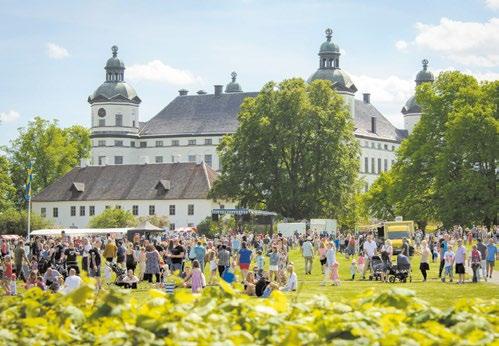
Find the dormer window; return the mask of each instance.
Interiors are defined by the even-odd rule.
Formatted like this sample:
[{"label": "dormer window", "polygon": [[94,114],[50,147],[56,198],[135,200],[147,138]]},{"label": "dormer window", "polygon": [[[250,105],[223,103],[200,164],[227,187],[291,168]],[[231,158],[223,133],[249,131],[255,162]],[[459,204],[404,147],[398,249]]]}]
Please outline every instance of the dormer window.
[{"label": "dormer window", "polygon": [[70,188],[71,191],[80,193],[83,192],[84,192],[85,186],[85,184],[80,182],[73,182],[73,183]]},{"label": "dormer window", "polygon": [[156,190],[158,195],[163,195],[167,193],[171,188],[171,185],[170,180],[162,179],[163,180],[159,180],[155,187]]}]

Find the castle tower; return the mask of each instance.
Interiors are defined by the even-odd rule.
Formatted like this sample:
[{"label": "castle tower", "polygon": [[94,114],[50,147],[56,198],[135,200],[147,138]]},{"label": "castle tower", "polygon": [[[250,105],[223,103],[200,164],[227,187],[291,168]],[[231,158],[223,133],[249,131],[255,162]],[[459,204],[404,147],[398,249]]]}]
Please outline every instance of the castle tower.
[{"label": "castle tower", "polygon": [[108,59],[105,67],[106,73],[105,80],[88,99],[91,106],[91,113],[92,165],[103,165],[135,163],[134,150],[139,129],[139,105],[141,101],[133,87],[126,83],[124,79],[125,66],[123,61],[118,58],[118,46],[112,46],[112,57]]},{"label": "castle tower", "polygon": [[[408,99],[401,111],[404,117],[404,127],[410,134],[421,117],[421,107],[417,104],[415,94]],[[419,71],[415,78],[416,86],[429,82],[430,83],[434,81],[434,77],[433,73],[428,70],[428,59],[422,60],[423,70]]]},{"label": "castle tower", "polygon": [[344,71],[340,69],[340,64],[339,62],[341,53],[339,47],[331,41],[333,31],[329,28],[325,30],[326,37],[326,41],[321,44],[319,52],[319,67],[317,71],[308,78],[307,82],[309,83],[315,80],[329,80],[335,90],[344,97],[345,102],[349,107],[351,115],[354,116],[354,97],[357,90],[349,75]]}]

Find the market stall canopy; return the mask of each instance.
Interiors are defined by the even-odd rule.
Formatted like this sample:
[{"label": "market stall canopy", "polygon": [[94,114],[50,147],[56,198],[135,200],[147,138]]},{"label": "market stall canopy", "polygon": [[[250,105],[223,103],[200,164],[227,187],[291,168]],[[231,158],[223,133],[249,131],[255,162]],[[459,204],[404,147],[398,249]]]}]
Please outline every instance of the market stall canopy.
[{"label": "market stall canopy", "polygon": [[148,221],[145,221],[141,223],[135,228],[128,229],[131,231],[163,231],[163,229],[152,224]]},{"label": "market stall canopy", "polygon": [[61,236],[63,231],[66,236],[92,235],[101,234],[126,234],[128,228],[96,228],[84,229],[66,228],[63,229],[45,229],[35,230],[31,232],[31,236]]}]

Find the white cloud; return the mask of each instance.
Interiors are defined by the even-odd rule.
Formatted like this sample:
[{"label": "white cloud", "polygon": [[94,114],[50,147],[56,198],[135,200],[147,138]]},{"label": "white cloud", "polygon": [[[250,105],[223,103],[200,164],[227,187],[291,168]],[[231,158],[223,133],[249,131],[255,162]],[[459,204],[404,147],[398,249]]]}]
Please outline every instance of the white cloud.
[{"label": "white cloud", "polygon": [[400,51],[405,51],[407,49],[409,44],[406,41],[402,40],[398,40],[395,44],[396,49]]},{"label": "white cloud", "polygon": [[46,51],[48,56],[52,59],[56,59],[58,60],[63,59],[69,56],[69,53],[66,48],[63,47],[53,43],[47,43],[46,46],[47,50]]},{"label": "white cloud", "polygon": [[483,23],[477,22],[466,22],[456,21],[446,18],[441,18],[439,24],[435,25],[419,23],[416,24],[416,30],[419,32],[414,40],[414,44],[423,49],[432,50],[446,57],[451,60],[464,65],[487,67],[499,66],[499,18],[492,18],[488,21]]},{"label": "white cloud", "polygon": [[10,110],[5,112],[0,112],[0,124],[3,124],[14,123],[20,118],[20,114],[14,110]]},{"label": "white cloud", "polygon": [[159,60],[154,60],[145,64],[139,64],[133,65],[127,68],[127,78],[134,80],[144,80],[160,82],[175,85],[202,84],[202,79],[189,71],[175,68],[165,64]]},{"label": "white cloud", "polygon": [[409,80],[401,79],[400,77],[392,75],[386,78],[377,78],[364,75],[358,76],[351,76],[360,93],[370,93],[372,102],[395,103],[399,104],[401,108],[408,98],[414,94],[415,84],[413,80]]},{"label": "white cloud", "polygon": [[499,0],[485,0],[486,4],[486,6],[494,10],[498,10],[499,8]]}]

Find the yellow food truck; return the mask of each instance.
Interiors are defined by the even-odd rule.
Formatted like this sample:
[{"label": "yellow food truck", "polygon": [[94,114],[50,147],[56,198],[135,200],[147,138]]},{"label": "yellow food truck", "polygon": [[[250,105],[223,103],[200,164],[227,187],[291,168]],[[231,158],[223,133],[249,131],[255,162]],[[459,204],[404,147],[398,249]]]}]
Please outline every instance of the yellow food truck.
[{"label": "yellow food truck", "polygon": [[408,239],[409,243],[412,247],[411,239],[414,233],[414,221],[390,221],[388,222],[384,222],[383,233],[383,239],[391,239],[393,249],[395,254],[401,251],[404,238]]}]

